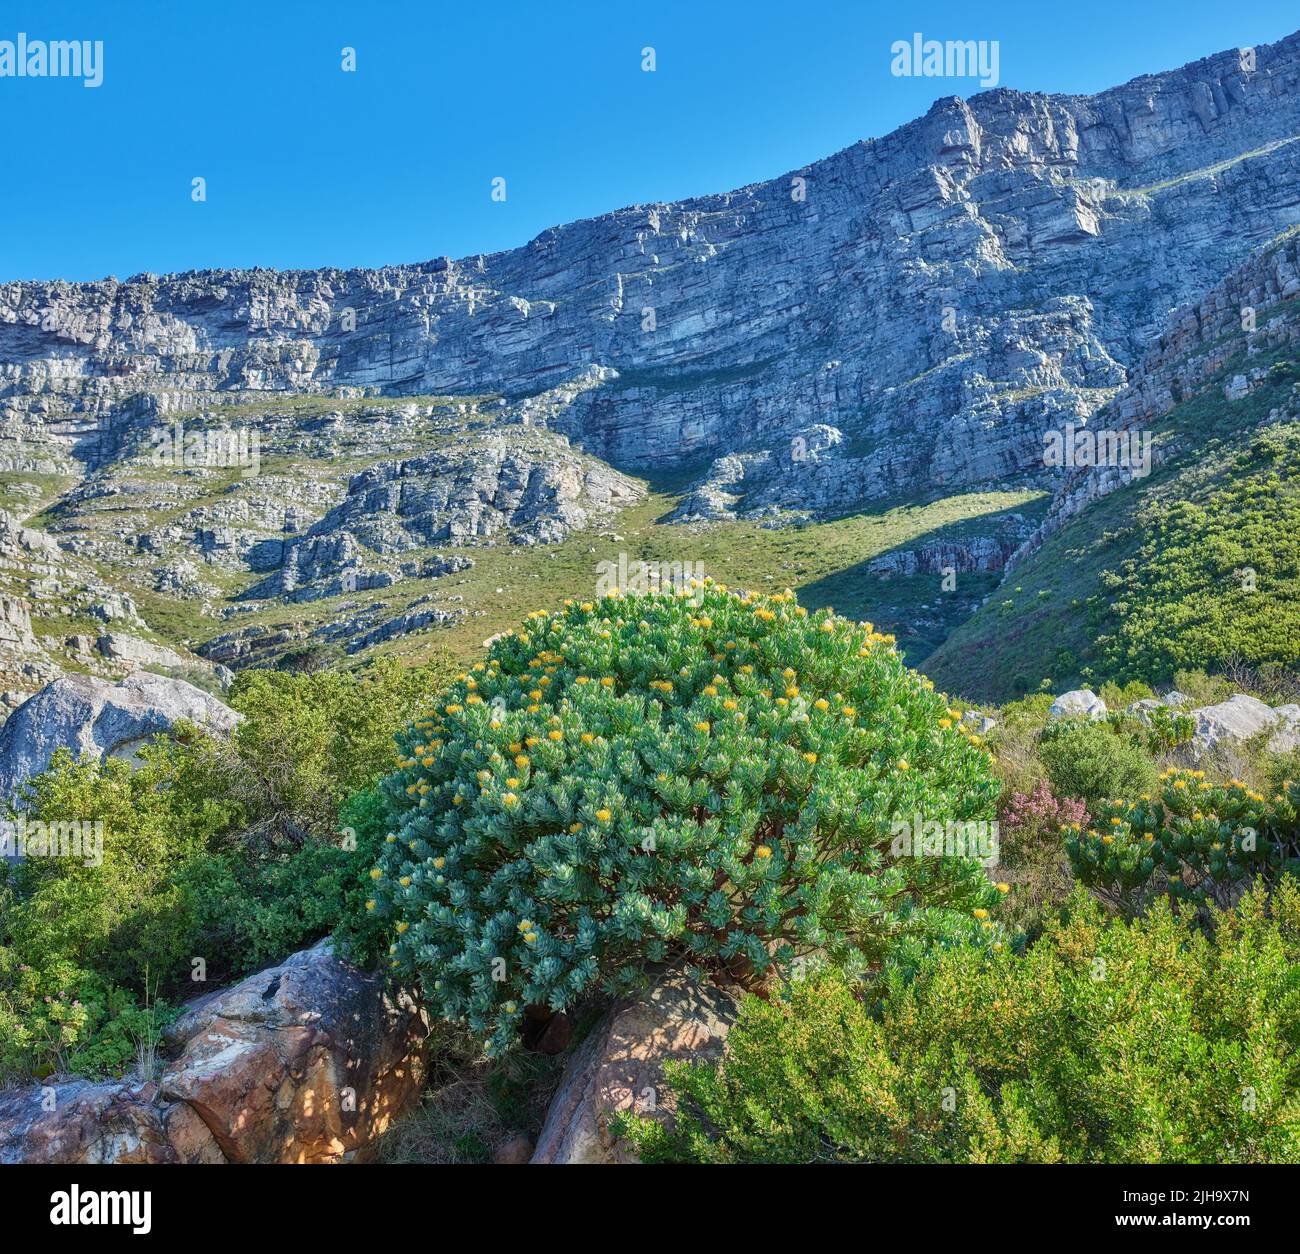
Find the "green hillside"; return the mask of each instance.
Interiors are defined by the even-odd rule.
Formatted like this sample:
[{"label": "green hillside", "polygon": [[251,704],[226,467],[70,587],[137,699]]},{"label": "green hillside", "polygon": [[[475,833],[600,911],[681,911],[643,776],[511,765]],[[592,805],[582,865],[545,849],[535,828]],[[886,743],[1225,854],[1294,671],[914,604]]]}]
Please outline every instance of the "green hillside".
[{"label": "green hillside", "polygon": [[[1300,372],[1294,348],[1247,356],[1243,345],[1195,395],[1176,407],[1154,426],[1155,447],[1166,459],[1144,480],[1136,480],[1082,511],[1011,572],[1000,588],[923,663],[939,685],[979,700],[1004,700],[1048,682],[1056,691],[1076,683],[1137,678],[1158,684],[1185,667],[1215,668],[1231,658],[1266,667],[1293,665],[1300,657],[1300,424]],[[1263,369],[1264,378],[1247,397],[1231,402],[1224,398],[1224,382],[1236,374]]]}]

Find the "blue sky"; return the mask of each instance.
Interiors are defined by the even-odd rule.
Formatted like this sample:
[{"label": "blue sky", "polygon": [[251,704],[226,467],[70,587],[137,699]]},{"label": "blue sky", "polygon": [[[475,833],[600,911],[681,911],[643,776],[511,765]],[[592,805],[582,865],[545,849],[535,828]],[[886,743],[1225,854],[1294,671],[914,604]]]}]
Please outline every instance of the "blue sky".
[{"label": "blue sky", "polygon": [[[919,30],[928,38],[999,40],[1001,85],[1030,90],[1090,92],[1229,47],[1274,41],[1300,26],[1294,3],[1223,4],[1221,0],[1095,0],[1086,13],[1026,2],[892,4],[772,0],[599,0],[491,1],[475,4],[269,0],[103,0],[99,4],[0,0],[0,38],[103,40],[104,84],[92,89],[70,79],[0,77],[0,135],[7,167],[0,192],[0,278],[86,278],[226,266],[369,266],[496,250],[524,243],[548,226],[631,204],[720,191],[784,172],[921,115],[937,95],[975,95],[980,86],[890,75],[890,44]],[[343,47],[356,48],[357,72],[340,69]],[[191,200],[193,178],[206,179],[207,202]],[[506,178],[506,202],[490,199],[494,177]],[[656,70],[643,73],[641,50],[655,48]]]}]

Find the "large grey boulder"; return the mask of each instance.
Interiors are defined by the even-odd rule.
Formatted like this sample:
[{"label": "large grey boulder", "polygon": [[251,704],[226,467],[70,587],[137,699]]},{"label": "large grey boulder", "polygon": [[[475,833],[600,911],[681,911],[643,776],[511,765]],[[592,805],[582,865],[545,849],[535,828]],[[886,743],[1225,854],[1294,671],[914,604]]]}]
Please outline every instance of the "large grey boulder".
[{"label": "large grey boulder", "polygon": [[16,709],[0,728],[0,799],[16,799],[23,784],[46,769],[58,748],[67,748],[74,754],[111,755],[129,759],[150,737],[166,732],[179,721],[187,721],[218,733],[228,733],[241,717],[216,698],[186,682],[145,672],[136,672],[116,683],[83,674],[67,674],[47,685]]},{"label": "large grey boulder", "polygon": [[1095,693],[1087,689],[1081,689],[1064,693],[1055,699],[1049,710],[1049,719],[1054,720],[1076,717],[1086,717],[1090,719],[1103,719],[1107,713],[1107,706]]},{"label": "large grey boulder", "polygon": [[1300,747],[1300,704],[1287,704],[1275,708],[1274,712],[1278,717],[1279,721],[1277,729],[1268,742],[1267,746],[1270,751],[1279,753],[1292,751]]},{"label": "large grey boulder", "polygon": [[1193,752],[1199,756],[1229,742],[1243,744],[1280,723],[1279,714],[1264,702],[1245,694],[1237,693],[1227,700],[1212,706],[1202,707],[1188,711],[1195,722],[1192,744]]}]

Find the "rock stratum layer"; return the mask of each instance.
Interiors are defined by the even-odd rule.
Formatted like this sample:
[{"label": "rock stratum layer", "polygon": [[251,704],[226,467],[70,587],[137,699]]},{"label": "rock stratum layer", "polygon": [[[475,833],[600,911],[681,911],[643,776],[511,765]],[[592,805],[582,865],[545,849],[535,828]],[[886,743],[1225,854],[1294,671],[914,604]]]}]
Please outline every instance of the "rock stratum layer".
[{"label": "rock stratum layer", "polygon": [[[1300,218],[1300,36],[1255,49],[1253,70],[1235,49],[1086,98],[1000,90],[939,100],[924,118],[789,174],[722,195],[632,208],[546,231],[525,247],[496,254],[363,271],[218,271],[84,283],[11,283],[0,286],[0,384],[5,462],[61,467],[113,457],[128,418],[146,404],[198,403],[220,392],[310,392],[347,387],[391,394],[492,395],[518,402],[560,389],[535,417],[609,462],[634,470],[681,466],[740,452],[764,455],[742,468],[750,505],[816,501],[833,504],[999,478],[1024,469],[1040,454],[1043,416],[1085,417],[1120,384],[1171,308],[1194,299],[1254,247]],[[808,458],[793,443],[813,423],[835,428],[849,438]]]}]

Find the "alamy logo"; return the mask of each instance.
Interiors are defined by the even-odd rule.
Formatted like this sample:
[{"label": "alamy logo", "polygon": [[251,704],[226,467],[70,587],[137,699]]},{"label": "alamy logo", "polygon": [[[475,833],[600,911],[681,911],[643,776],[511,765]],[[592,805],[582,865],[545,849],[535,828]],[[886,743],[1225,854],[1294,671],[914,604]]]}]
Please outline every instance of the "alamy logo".
[{"label": "alamy logo", "polygon": [[15,820],[0,820],[0,856],[7,859],[24,858],[67,858],[81,860],[86,867],[101,867],[103,860],[104,825],[102,820],[79,820],[39,821],[20,817]]},{"label": "alamy logo", "polygon": [[113,1191],[103,1190],[82,1192],[74,1183],[68,1191],[57,1191],[51,1194],[50,1224],[55,1225],[105,1225],[130,1226],[134,1234],[143,1235],[151,1232],[151,1193],[147,1191]]},{"label": "alamy logo", "polygon": [[895,819],[891,824],[891,853],[895,858],[912,857],[952,857],[978,860],[986,867],[997,866],[999,859],[999,825],[997,821],[980,821],[928,820],[914,813],[910,818]]},{"label": "alamy logo", "polygon": [[1067,423],[1063,430],[1050,430],[1044,433],[1043,464],[1053,468],[1122,467],[1130,470],[1134,478],[1144,478],[1150,473],[1152,436],[1150,432],[1139,432],[1104,430],[1097,431]]},{"label": "alamy logo", "polygon": [[596,564],[597,581],[596,594],[598,598],[617,593],[633,596],[641,595],[688,596],[697,607],[703,599],[705,574],[702,562],[650,562],[642,560],[630,563],[628,554],[621,552],[617,561],[602,561]]},{"label": "alamy logo", "polygon": [[977,78],[982,86],[988,88],[997,86],[999,79],[1000,46],[997,40],[946,40],[924,39],[920,32],[915,32],[911,41],[897,40],[891,46],[891,74],[896,77]]},{"label": "alamy logo", "polygon": [[25,32],[19,32],[16,40],[0,40],[0,77],[66,77],[83,79],[83,86],[90,88],[99,87],[103,81],[103,40],[29,40]]},{"label": "alamy logo", "polygon": [[150,440],[154,447],[149,460],[153,466],[180,468],[241,468],[243,478],[256,476],[260,469],[260,439],[257,429],[243,428],[186,429],[180,421],[171,426],[156,428],[150,433]]}]

